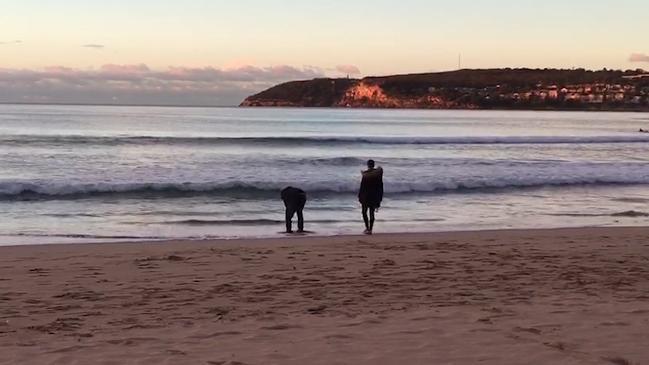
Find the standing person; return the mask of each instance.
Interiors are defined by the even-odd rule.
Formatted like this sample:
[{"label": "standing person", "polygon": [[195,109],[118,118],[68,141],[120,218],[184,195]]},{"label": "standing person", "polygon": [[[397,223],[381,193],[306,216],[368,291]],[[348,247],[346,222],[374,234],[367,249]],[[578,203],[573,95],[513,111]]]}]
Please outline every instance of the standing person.
[{"label": "standing person", "polygon": [[307,201],[306,193],[301,189],[289,186],[281,191],[281,198],[285,205],[286,210],[285,215],[286,233],[293,233],[292,228],[292,219],[295,213],[297,213],[298,221],[298,233],[304,232],[304,228],[303,209]]},{"label": "standing person", "polygon": [[375,218],[375,212],[380,206],[383,196],[383,170],[381,167],[375,168],[375,162],[371,159],[367,161],[368,170],[362,171],[362,177],[358,197],[362,207],[362,214],[365,226],[364,234],[372,234]]}]

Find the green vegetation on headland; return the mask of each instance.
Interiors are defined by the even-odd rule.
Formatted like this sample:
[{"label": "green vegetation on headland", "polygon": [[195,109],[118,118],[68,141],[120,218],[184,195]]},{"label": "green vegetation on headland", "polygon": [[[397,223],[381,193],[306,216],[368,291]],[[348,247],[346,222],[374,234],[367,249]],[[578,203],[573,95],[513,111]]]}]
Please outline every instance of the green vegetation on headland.
[{"label": "green vegetation on headland", "polygon": [[358,79],[338,78],[322,78],[305,81],[294,81],[281,84],[249,97],[242,102],[240,106],[253,107],[330,107],[387,108],[462,109],[515,109],[608,110],[649,111],[649,73],[642,70],[605,70],[593,71],[582,69],[508,69],[467,69],[447,72],[399,75]]}]

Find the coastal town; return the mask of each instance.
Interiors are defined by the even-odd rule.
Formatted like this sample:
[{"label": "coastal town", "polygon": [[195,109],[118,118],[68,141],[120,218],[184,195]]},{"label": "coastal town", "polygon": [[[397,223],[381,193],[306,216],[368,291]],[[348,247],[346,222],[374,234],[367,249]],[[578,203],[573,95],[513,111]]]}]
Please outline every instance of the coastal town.
[{"label": "coastal town", "polygon": [[456,92],[472,98],[475,104],[483,104],[534,105],[561,106],[566,108],[584,106],[608,106],[612,107],[635,106],[649,106],[649,73],[645,73],[634,76],[623,77],[627,83],[598,83],[568,84],[564,85],[553,83],[548,84],[538,83],[532,88],[518,88],[505,85],[499,85],[477,89],[463,87],[450,89],[430,87],[429,94],[436,95],[450,92]]}]

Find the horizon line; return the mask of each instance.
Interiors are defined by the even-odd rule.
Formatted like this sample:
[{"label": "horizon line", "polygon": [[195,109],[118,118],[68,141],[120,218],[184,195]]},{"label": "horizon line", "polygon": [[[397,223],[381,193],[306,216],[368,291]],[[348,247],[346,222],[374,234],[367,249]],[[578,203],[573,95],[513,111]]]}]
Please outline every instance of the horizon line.
[{"label": "horizon line", "polygon": [[159,107],[182,108],[226,108],[241,107],[238,105],[197,105],[185,104],[187,105],[179,104],[128,104],[106,103],[90,103],[72,102],[68,103],[60,102],[0,102],[0,105],[35,105],[68,106],[108,106],[131,107]]}]

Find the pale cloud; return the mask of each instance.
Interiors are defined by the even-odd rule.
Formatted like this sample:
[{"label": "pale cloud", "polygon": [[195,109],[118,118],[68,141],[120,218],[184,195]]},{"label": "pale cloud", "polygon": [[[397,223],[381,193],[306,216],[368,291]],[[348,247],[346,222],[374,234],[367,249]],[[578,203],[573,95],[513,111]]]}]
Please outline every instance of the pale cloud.
[{"label": "pale cloud", "polygon": [[236,105],[247,96],[281,82],[300,79],[308,79],[325,76],[323,70],[317,67],[296,67],[285,65],[264,67],[244,66],[226,69],[211,67],[170,67],[164,70],[154,70],[143,64],[122,65],[107,64],[98,68],[84,69],[55,66],[38,69],[22,69],[0,68],[0,102],[98,103],[149,104],[172,105]]},{"label": "pale cloud", "polygon": [[0,45],[5,45],[16,44],[20,44],[23,42],[20,40],[16,40],[12,41],[0,41]]},{"label": "pale cloud", "polygon": [[641,53],[633,53],[629,58],[629,62],[649,62],[649,55]]},{"label": "pale cloud", "polygon": [[360,75],[361,73],[360,69],[357,66],[353,65],[340,65],[336,66],[336,71],[344,74],[353,75]]},{"label": "pale cloud", "polygon": [[265,67],[244,66],[233,68],[223,69],[211,67],[198,68],[178,67],[171,67],[165,71],[155,73],[156,77],[166,80],[172,80],[212,82],[224,81],[231,82],[274,82],[299,79],[309,79],[323,76],[324,73],[322,69],[314,67],[308,67],[298,68],[286,65]]},{"label": "pale cloud", "polygon": [[80,47],[86,48],[95,49],[99,50],[105,48],[105,46],[100,44],[85,44]]}]

